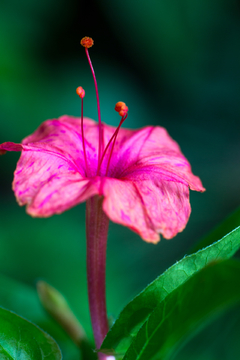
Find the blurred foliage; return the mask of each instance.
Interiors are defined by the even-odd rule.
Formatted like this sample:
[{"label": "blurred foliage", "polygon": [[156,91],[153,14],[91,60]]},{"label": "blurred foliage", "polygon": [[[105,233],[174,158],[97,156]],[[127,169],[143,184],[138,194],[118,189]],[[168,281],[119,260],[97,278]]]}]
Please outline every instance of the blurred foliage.
[{"label": "blurred foliage", "polygon": [[224,236],[229,233],[234,229],[238,227],[240,222],[240,208],[239,208],[230,215],[222,222],[206,235],[192,248],[188,251],[188,255],[202,249],[208,246],[214,242],[217,241]]},{"label": "blurred foliage", "polygon": [[52,320],[47,316],[42,307],[38,299],[36,291],[30,287],[22,283],[13,280],[0,274],[0,296],[1,306],[11,310],[24,317],[31,320],[33,323],[37,324],[49,334],[56,339],[61,350],[66,357],[67,360],[76,360],[78,357],[79,351],[70,339],[58,325]]},{"label": "blurred foliage", "polygon": [[[239,161],[240,65],[240,0],[172,0],[127,1],[67,0],[30,1],[2,0],[0,6],[0,142],[9,141],[19,142],[34,130],[43,120],[65,114],[80,115],[80,102],[74,91],[79,84],[86,89],[84,115],[97,119],[97,112],[93,82],[84,52],[78,41],[85,35],[92,36],[95,41],[91,54],[98,81],[103,121],[115,125],[120,121],[114,110],[115,103],[120,100],[126,102],[130,109],[126,127],[139,127],[150,124],[157,124],[166,127],[171,135],[180,145],[184,153],[191,163],[195,174],[200,176],[207,190],[205,194],[191,193],[192,215],[185,231],[170,242],[163,240],[156,246],[145,243],[129,230],[114,224],[110,226],[107,266],[107,295],[109,312],[115,317],[122,308],[133,296],[170,265],[185,254],[193,243],[240,204],[239,180],[240,172]],[[85,251],[84,204],[61,215],[46,219],[32,219],[16,204],[11,188],[12,176],[19,154],[11,154],[0,157],[0,272],[32,287],[36,279],[43,278],[57,288],[65,295],[87,332],[91,334],[87,300],[85,261]],[[232,359],[240,351],[236,343],[232,348],[232,353],[226,356],[218,352],[218,347],[208,343],[206,332],[199,335],[205,345],[204,359]],[[234,324],[239,312],[230,313],[228,320],[219,320],[210,330],[216,334],[215,343],[222,345],[219,327],[229,320],[228,326],[233,328],[232,336],[228,338],[230,344],[240,331]],[[194,340],[185,351],[188,356],[198,360],[203,359],[195,350],[196,344]],[[18,305],[12,300],[8,304],[3,291],[0,295],[0,304],[17,312]],[[34,306],[28,305],[20,314],[34,321]]]},{"label": "blurred foliage", "polygon": [[10,311],[0,308],[0,352],[2,359],[7,360],[15,359],[30,360],[28,359],[40,360],[47,358],[50,360],[62,360],[62,355],[60,349],[56,343],[48,334],[44,332],[38,327],[32,323]]}]

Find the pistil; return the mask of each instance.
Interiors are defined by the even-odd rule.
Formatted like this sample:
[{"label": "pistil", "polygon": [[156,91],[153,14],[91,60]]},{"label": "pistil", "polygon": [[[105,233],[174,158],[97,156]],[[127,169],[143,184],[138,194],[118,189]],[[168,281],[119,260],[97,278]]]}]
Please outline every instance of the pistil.
[{"label": "pistil", "polygon": [[103,141],[103,131],[101,121],[100,105],[98,89],[97,82],[94,70],[90,57],[88,50],[88,48],[92,47],[94,43],[94,42],[91,38],[87,37],[84,37],[81,41],[80,43],[85,49],[86,54],[88,61],[92,74],[94,82],[96,94],[97,102],[98,119],[99,127],[99,137],[98,156],[98,166],[99,166],[101,158],[102,153]]}]

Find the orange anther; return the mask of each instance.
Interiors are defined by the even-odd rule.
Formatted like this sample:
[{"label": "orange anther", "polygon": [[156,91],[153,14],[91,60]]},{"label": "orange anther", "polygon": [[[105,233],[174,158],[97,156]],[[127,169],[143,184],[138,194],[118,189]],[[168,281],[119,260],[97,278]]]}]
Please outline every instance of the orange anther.
[{"label": "orange anther", "polygon": [[118,113],[121,109],[123,105],[124,106],[125,105],[126,107],[126,104],[124,102],[120,101],[115,105],[115,109]]},{"label": "orange anther", "polygon": [[122,117],[126,115],[127,115],[128,111],[128,107],[125,105],[124,104],[119,112],[119,115]]},{"label": "orange anther", "polygon": [[94,42],[92,38],[88,37],[84,37],[80,42],[80,43],[83,47],[88,48],[92,47],[94,44]]},{"label": "orange anther", "polygon": [[119,102],[115,105],[115,109],[119,114],[119,115],[123,117],[123,116],[127,115],[128,111],[128,108],[125,103],[120,101],[121,102]]},{"label": "orange anther", "polygon": [[78,94],[81,99],[83,99],[85,95],[85,91],[81,86],[76,89],[76,93]]}]

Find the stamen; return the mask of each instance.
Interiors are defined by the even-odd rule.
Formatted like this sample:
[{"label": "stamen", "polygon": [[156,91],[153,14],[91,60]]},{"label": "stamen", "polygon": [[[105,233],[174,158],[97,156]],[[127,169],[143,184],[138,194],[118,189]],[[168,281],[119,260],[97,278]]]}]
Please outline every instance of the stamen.
[{"label": "stamen", "polygon": [[88,48],[92,47],[94,43],[93,39],[92,39],[88,37],[84,37],[80,42],[80,43],[85,49],[86,54],[89,64],[92,74],[95,86],[96,95],[97,101],[98,119],[99,125],[99,142],[98,161],[98,166],[100,169],[100,163],[102,151],[103,141],[103,131],[101,121],[100,106],[99,95],[98,91],[97,82],[95,74],[91,60],[89,55]]},{"label": "stamen", "polygon": [[112,141],[113,141],[112,147],[111,150],[109,157],[106,171],[105,175],[107,175],[110,163],[111,155],[112,157],[113,150],[116,140],[117,136],[121,126],[126,119],[128,115],[128,108],[124,102],[118,102],[115,107],[115,109],[120,115],[122,117],[119,124],[114,133],[110,139],[103,153],[99,166],[97,171],[97,175],[99,174],[100,168],[103,161],[105,155]]},{"label": "stamen", "polygon": [[86,178],[88,175],[88,166],[86,153],[85,140],[84,136],[83,121],[83,99],[85,95],[85,91],[82,87],[78,87],[76,90],[76,92],[79,96],[81,99],[81,124],[82,142],[84,155],[86,170]]}]

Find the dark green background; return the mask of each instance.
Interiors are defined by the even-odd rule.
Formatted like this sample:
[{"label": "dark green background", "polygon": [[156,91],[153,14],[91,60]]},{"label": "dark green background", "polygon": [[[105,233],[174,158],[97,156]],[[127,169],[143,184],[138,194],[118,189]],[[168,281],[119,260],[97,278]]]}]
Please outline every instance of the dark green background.
[{"label": "dark green background", "polygon": [[[115,103],[120,100],[126,102],[129,108],[129,115],[125,127],[136,128],[150,124],[164,126],[180,145],[183,152],[192,164],[193,172],[200,177],[207,190],[204,194],[191,192],[192,215],[184,232],[170,241],[163,240],[157,245],[147,244],[128,229],[112,224],[109,233],[107,268],[107,297],[109,313],[115,317],[127,301],[170,265],[187,253],[189,247],[240,204],[240,191],[239,187],[240,169],[239,163],[240,153],[239,133],[240,127],[240,0],[234,0],[118,0],[90,1],[44,0],[40,2],[35,0],[0,0],[0,142],[9,141],[19,142],[26,136],[33,132],[42,121],[65,114],[80,115],[80,103],[75,91],[76,87],[82,85],[86,91],[84,115],[97,119],[96,99],[93,82],[84,51],[79,42],[83,36],[91,36],[96,43],[90,52],[97,76],[103,121],[113,125],[118,125],[119,117],[114,110]],[[79,318],[90,334],[90,323],[87,302],[85,259],[85,204],[80,205],[61,215],[46,219],[32,219],[16,203],[11,187],[13,173],[19,154],[10,153],[0,158],[0,272],[33,287],[37,278],[43,278],[64,293]],[[205,353],[192,355],[196,359],[215,360],[216,353],[208,346],[203,346]],[[231,355],[221,352],[217,359],[232,359]],[[188,354],[196,348],[194,344],[188,347]],[[220,339],[215,348],[221,343],[221,337],[218,333],[214,339]],[[217,324],[213,327],[218,331],[222,327]]]}]

